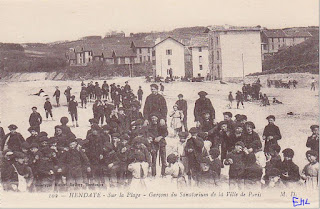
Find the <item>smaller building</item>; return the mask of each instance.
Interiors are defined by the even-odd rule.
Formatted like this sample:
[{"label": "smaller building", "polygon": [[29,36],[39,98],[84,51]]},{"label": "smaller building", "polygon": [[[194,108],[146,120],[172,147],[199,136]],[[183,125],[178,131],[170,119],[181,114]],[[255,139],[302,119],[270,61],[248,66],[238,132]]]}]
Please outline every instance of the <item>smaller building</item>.
[{"label": "smaller building", "polygon": [[89,63],[92,62],[93,58],[93,53],[91,49],[83,47],[76,47],[75,49],[76,65],[85,66]]},{"label": "smaller building", "polygon": [[208,40],[208,36],[203,37],[199,36],[200,37],[192,37],[190,42],[190,46],[192,57],[192,76],[195,77],[205,77],[210,73],[209,66],[209,59]]},{"label": "smaller building", "polygon": [[131,47],[133,50],[137,55],[137,56],[135,59],[135,63],[141,63],[152,62],[152,49],[154,45],[154,41],[147,40],[149,41],[143,40],[136,40],[131,42]]},{"label": "smaller building", "polygon": [[185,77],[185,47],[182,43],[171,37],[168,37],[163,40],[155,44],[154,48],[155,60],[155,75],[166,78],[164,77]]},{"label": "smaller building", "polygon": [[136,55],[130,47],[121,47],[117,48],[114,48],[113,51],[112,56],[114,60],[114,64],[134,64],[135,62]]}]

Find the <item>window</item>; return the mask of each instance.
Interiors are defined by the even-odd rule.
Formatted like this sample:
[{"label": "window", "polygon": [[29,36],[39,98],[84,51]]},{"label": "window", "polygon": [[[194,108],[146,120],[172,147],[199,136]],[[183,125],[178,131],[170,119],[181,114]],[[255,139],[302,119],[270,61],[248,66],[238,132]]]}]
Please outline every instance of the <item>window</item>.
[{"label": "window", "polygon": [[142,63],[142,56],[140,56],[140,63]]},{"label": "window", "polygon": [[220,38],[216,37],[216,42],[218,46],[219,43],[219,39]]},{"label": "window", "polygon": [[279,44],[278,47],[279,48],[282,46]]},{"label": "window", "polygon": [[151,60],[150,56],[148,56],[148,62],[152,61]]},{"label": "window", "polygon": [[199,56],[199,62],[201,65],[202,61],[202,56]]},{"label": "window", "polygon": [[156,65],[156,60],[152,60],[153,65]]},{"label": "window", "polygon": [[217,60],[219,60],[219,51],[217,51]]},{"label": "window", "polygon": [[148,48],[148,53],[150,53],[150,48]]},{"label": "window", "polygon": [[271,38],[271,42],[273,42],[273,38]]},{"label": "window", "polygon": [[139,49],[139,53],[141,54],[142,53],[142,49],[140,47]]},{"label": "window", "polygon": [[266,50],[267,50],[267,45],[263,45],[263,49]]},{"label": "window", "polygon": [[152,56],[155,56],[155,51],[152,51]]},{"label": "window", "polygon": [[166,50],[166,55],[172,55],[172,51],[173,50],[170,49]]},{"label": "window", "polygon": [[88,61],[90,62],[91,60],[89,57]]},{"label": "window", "polygon": [[272,45],[272,50],[274,50],[274,45]]},{"label": "window", "polygon": [[283,43],[285,41],[283,37]]},{"label": "window", "polygon": [[280,38],[278,38],[278,42],[280,42]]},{"label": "window", "polygon": [[199,52],[202,52],[202,48],[200,46],[199,48]]},{"label": "window", "polygon": [[144,63],[146,60],[146,56],[144,56],[143,59]]},{"label": "window", "polygon": [[168,59],[168,65],[171,65],[171,59]]},{"label": "window", "polygon": [[199,65],[199,69],[202,70],[203,70],[203,66],[201,65]]}]

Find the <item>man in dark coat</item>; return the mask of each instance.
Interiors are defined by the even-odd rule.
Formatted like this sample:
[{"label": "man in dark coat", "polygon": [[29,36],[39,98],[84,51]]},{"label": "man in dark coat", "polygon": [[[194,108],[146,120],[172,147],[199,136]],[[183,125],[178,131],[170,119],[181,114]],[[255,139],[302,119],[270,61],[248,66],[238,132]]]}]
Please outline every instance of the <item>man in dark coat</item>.
[{"label": "man in dark coat", "polygon": [[131,90],[130,84],[129,86],[128,81],[125,82],[124,91],[127,92]]},{"label": "man in dark coat", "polygon": [[167,119],[167,106],[166,101],[164,97],[158,93],[158,85],[154,84],[151,84],[150,87],[151,87],[151,91],[152,93],[146,98],[144,108],[143,113],[145,120],[145,125],[148,125],[149,123],[150,118],[151,114],[155,114],[159,116],[159,121],[162,126],[166,124],[165,123]]},{"label": "man in dark coat", "polygon": [[37,112],[37,107],[32,107],[32,112],[29,118],[29,123],[31,127],[34,127],[37,132],[40,133],[40,124],[42,123],[42,119],[41,115]]},{"label": "man in dark coat", "polygon": [[288,148],[282,151],[284,158],[281,169],[282,171],[281,178],[287,187],[288,186],[293,186],[292,183],[297,182],[301,179],[300,178],[299,168],[292,160],[294,155],[294,151],[292,149]]},{"label": "man in dark coat", "polygon": [[178,101],[177,99],[176,103],[178,106],[178,110],[181,110],[182,111],[184,116],[183,120],[183,124],[185,131],[188,131],[187,124],[187,111],[188,107],[187,105],[187,101],[183,99],[183,95],[181,94],[178,95]]},{"label": "man in dark coat", "polygon": [[68,104],[71,98],[71,89],[73,89],[69,86],[68,86],[64,93],[64,94],[66,97],[67,102]]},{"label": "man in dark coat", "polygon": [[282,138],[279,127],[274,124],[275,120],[275,116],[271,115],[270,115],[266,118],[268,121],[268,125],[265,127],[262,138],[265,140],[265,144],[264,151],[266,153],[268,153],[271,145],[274,144],[278,144],[278,142],[276,142]]},{"label": "man in dark coat", "polygon": [[102,86],[102,95],[103,93],[102,97],[105,99],[109,99],[109,86],[105,80]]},{"label": "man in dark coat", "polygon": [[10,133],[6,135],[5,139],[2,146],[3,148],[7,143],[8,149],[9,149],[13,151],[17,151],[21,152],[22,151],[21,148],[22,143],[26,141],[24,139],[23,137],[20,133],[16,132],[17,126],[13,124],[12,124],[8,126]]},{"label": "man in dark coat", "polygon": [[194,112],[195,122],[196,122],[198,127],[199,127],[201,118],[201,113],[202,115],[203,111],[208,110],[210,113],[210,117],[211,121],[214,121],[215,117],[215,109],[214,109],[210,99],[206,98],[207,93],[203,91],[201,91],[197,94],[201,97],[200,98],[196,100],[195,105]]}]

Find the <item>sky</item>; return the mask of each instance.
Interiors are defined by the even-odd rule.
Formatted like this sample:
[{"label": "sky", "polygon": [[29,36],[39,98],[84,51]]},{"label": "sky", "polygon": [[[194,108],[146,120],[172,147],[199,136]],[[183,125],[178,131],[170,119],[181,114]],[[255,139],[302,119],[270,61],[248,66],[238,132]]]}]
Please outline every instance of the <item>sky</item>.
[{"label": "sky", "polygon": [[319,25],[319,4],[318,0],[0,0],[0,42],[9,42],[20,43],[39,42],[44,43],[68,40],[75,40],[88,35],[100,35],[104,36],[108,31],[114,30],[123,31],[127,34],[135,32],[165,31],[180,27],[197,26],[222,25],[227,24],[241,26],[254,26],[258,25],[269,28],[280,28],[298,26],[314,26]]}]

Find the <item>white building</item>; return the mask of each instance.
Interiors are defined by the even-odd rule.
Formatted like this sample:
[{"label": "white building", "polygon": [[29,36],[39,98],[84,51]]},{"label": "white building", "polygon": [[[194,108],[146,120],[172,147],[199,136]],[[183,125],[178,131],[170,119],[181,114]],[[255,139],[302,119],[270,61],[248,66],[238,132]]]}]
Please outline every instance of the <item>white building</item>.
[{"label": "white building", "polygon": [[185,49],[184,44],[183,44],[176,40],[170,37],[167,38],[155,44],[154,48],[155,54],[155,74],[156,76],[165,77],[169,76],[169,78],[172,71],[172,76],[185,77],[185,70],[184,49]]},{"label": "white building", "polygon": [[210,73],[209,68],[209,58],[208,41],[208,37],[203,37],[199,36],[201,37],[195,37],[191,38],[190,45],[192,56],[192,61],[193,77],[205,77]]},{"label": "white building", "polygon": [[260,27],[235,27],[231,26],[229,27],[217,26],[215,27],[208,27],[206,31],[204,31],[208,33],[209,43],[209,64],[210,74],[212,79],[222,79],[227,78],[242,77],[247,75],[251,73],[262,72],[261,46]]}]

